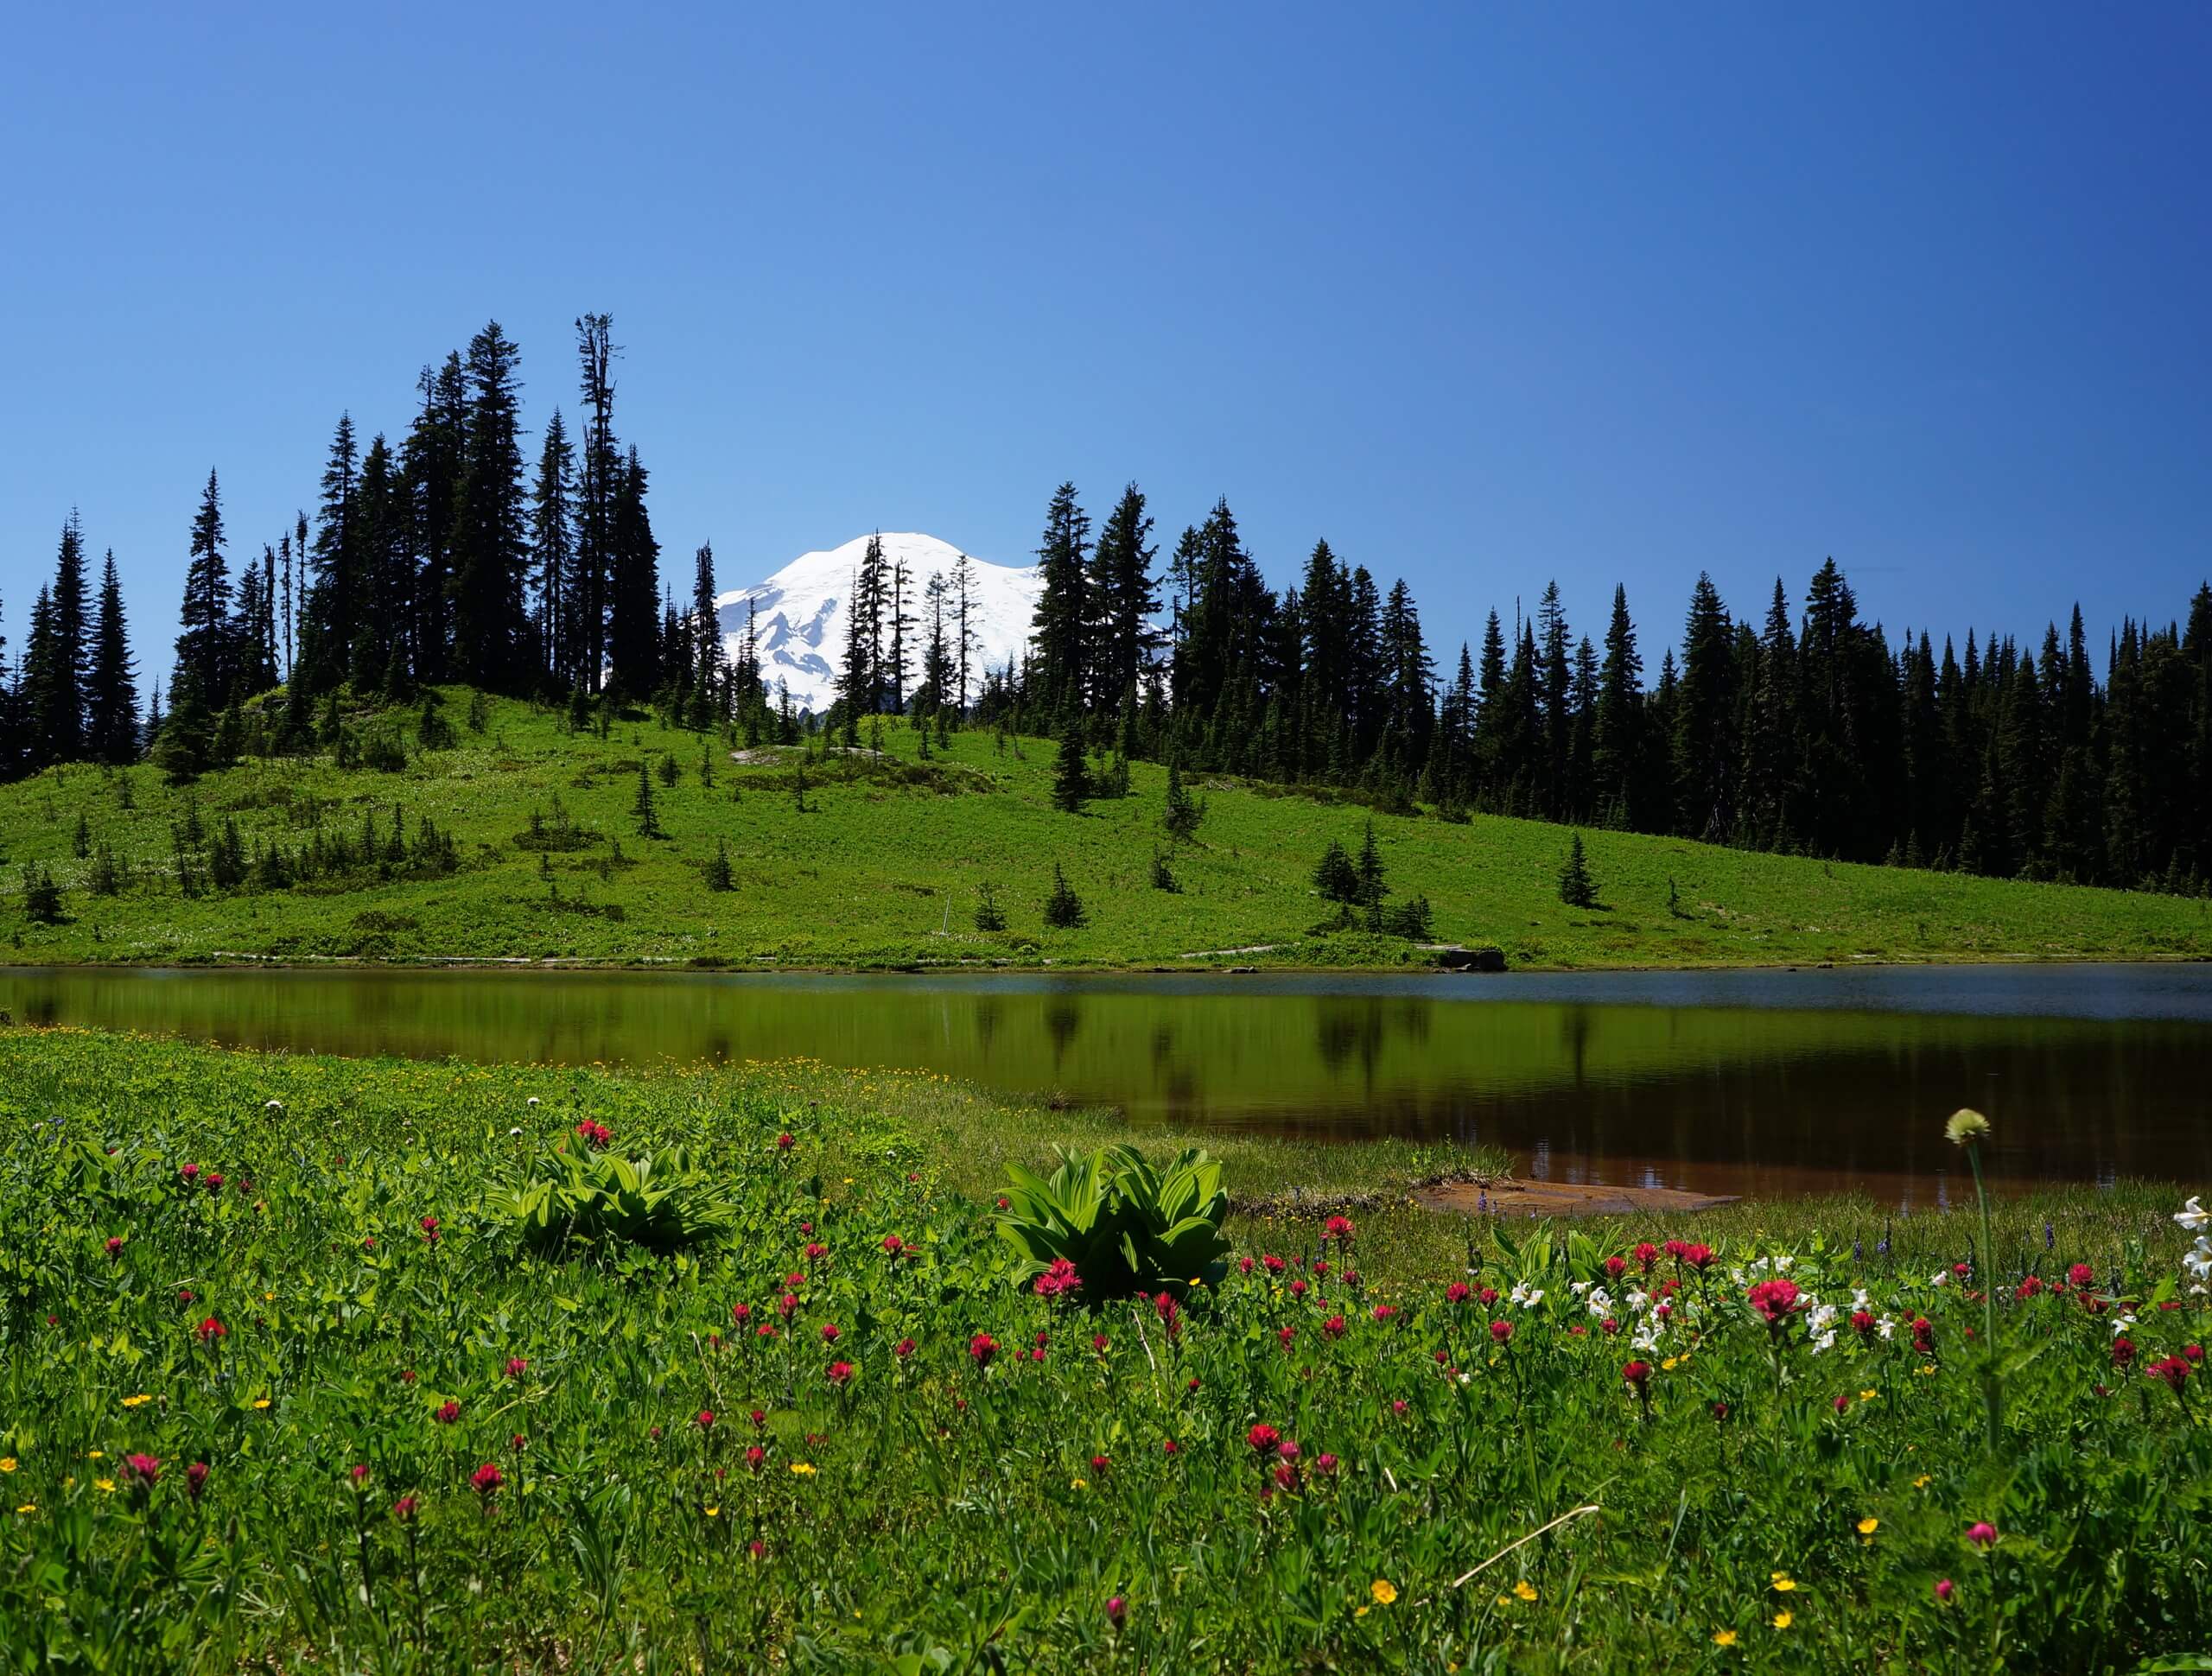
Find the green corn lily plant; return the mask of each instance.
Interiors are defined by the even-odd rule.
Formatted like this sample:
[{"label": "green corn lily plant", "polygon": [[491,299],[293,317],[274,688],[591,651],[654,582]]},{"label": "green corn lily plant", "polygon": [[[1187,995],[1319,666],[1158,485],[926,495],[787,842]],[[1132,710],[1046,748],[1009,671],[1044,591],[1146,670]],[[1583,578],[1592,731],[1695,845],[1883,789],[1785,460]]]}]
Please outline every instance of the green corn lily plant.
[{"label": "green corn lily plant", "polygon": [[1082,1279],[1079,1297],[1094,1301],[1164,1291],[1179,1298],[1195,1283],[1217,1285],[1225,1273],[1230,1247],[1222,1228],[1229,1205],[1219,1163],[1201,1149],[1189,1149],[1159,1170],[1132,1146],[1113,1144],[1088,1155],[1059,1151],[1059,1165],[1049,1178],[1011,1165],[1007,1209],[999,1216],[999,1230],[1026,1260],[1015,1283],[1025,1289],[1060,1259],[1071,1263]]},{"label": "green corn lily plant", "polygon": [[733,1227],[733,1213],[688,1150],[677,1146],[632,1159],[609,1153],[558,1151],[542,1157],[530,1178],[486,1207],[493,1216],[509,1224],[526,1247],[544,1255],[564,1249],[629,1244],[664,1254],[721,1235]]}]

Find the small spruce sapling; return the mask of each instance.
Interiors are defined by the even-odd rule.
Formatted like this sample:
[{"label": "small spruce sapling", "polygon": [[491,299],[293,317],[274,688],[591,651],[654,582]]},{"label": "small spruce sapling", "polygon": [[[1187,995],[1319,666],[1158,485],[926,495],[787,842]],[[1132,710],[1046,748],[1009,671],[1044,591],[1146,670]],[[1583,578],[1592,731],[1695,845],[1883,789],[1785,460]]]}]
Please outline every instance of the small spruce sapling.
[{"label": "small spruce sapling", "polygon": [[1588,867],[1582,839],[1578,830],[1572,834],[1569,851],[1559,874],[1559,898],[1568,906],[1587,909],[1598,906],[1598,886]]},{"label": "small spruce sapling", "polygon": [[1053,888],[1044,904],[1043,915],[1046,924],[1055,929],[1077,929],[1087,924],[1087,912],[1080,898],[1069,885],[1059,863],[1054,862]]},{"label": "small spruce sapling", "polygon": [[978,886],[978,898],[974,917],[976,929],[986,932],[1001,932],[1007,929],[1007,921],[996,902],[994,887],[986,880]]}]

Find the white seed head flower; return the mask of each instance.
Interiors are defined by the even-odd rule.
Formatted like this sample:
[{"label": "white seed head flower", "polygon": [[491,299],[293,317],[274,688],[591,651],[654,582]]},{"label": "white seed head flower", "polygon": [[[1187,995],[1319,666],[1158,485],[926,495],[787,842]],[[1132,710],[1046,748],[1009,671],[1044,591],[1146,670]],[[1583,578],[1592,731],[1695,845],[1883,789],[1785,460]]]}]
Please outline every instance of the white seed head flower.
[{"label": "white seed head flower", "polygon": [[1988,1119],[1979,1112],[1961,1108],[1947,1121],[1945,1130],[1946,1136],[1953,1144],[1962,1146],[1986,1139],[1991,1132],[1991,1125]]},{"label": "white seed head flower", "polygon": [[522,1136],[524,1131],[518,1126],[510,1127],[509,1134],[511,1138]]},{"label": "white seed head flower", "polygon": [[283,1111],[284,1108],[281,1101],[272,1098],[264,1102],[264,1110],[270,1111]]},{"label": "white seed head flower", "polygon": [[531,1108],[537,1108],[541,1102],[538,1096],[530,1096],[527,1101],[527,1105]]}]

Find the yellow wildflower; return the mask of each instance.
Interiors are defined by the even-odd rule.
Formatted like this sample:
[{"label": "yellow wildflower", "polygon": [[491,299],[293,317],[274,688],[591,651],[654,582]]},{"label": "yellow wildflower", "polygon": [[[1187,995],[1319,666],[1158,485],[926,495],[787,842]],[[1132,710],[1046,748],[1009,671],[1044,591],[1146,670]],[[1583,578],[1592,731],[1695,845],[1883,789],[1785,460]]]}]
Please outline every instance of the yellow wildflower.
[{"label": "yellow wildflower", "polygon": [[1713,1643],[1717,1646],[1724,1647],[1732,1647],[1737,1643],[1738,1636],[1737,1632],[1729,1628],[1724,1628],[1716,1632],[1713,1637]]},{"label": "yellow wildflower", "polygon": [[1871,1536],[1878,1527],[1879,1520],[1873,1516],[1867,1516],[1858,1521],[1856,1528],[1862,1536]]},{"label": "yellow wildflower", "polygon": [[150,1395],[144,1393],[137,1393],[123,1400],[123,1406],[127,1409],[134,1409],[151,1400]]},{"label": "yellow wildflower", "polygon": [[1777,1612],[1772,1620],[1773,1627],[1778,1629],[1787,1629],[1794,1621],[1794,1615],[1786,1609]]},{"label": "yellow wildflower", "polygon": [[94,1460],[104,1458],[104,1451],[98,1450],[87,1451],[86,1458]]},{"label": "yellow wildflower", "polygon": [[19,1506],[16,1510],[18,1514],[27,1514],[34,1513],[37,1510],[35,1503],[28,1502]]},{"label": "yellow wildflower", "polygon": [[1539,1592],[1535,1586],[1524,1578],[1516,1583],[1512,1592],[1516,1597],[1524,1602],[1532,1603],[1537,1600]]},{"label": "yellow wildflower", "polygon": [[264,1396],[255,1400],[251,1406],[257,1410],[267,1410],[271,1405],[271,1400]]},{"label": "yellow wildflower", "polygon": [[1796,1590],[1797,1584],[1788,1574],[1777,1571],[1772,1575],[1772,1588],[1778,1592],[1788,1592]]},{"label": "yellow wildflower", "polygon": [[0,1457],[0,1473],[11,1473],[17,1470],[18,1463],[15,1457]]},{"label": "yellow wildflower", "polygon": [[720,1510],[718,1506],[710,1506],[703,1509],[704,1516],[710,1518],[717,1517]]},{"label": "yellow wildflower", "polygon": [[1931,1475],[1923,1474],[1916,1476],[1913,1481],[1913,1486],[1916,1489],[1923,1489],[1932,1481]]},{"label": "yellow wildflower", "polygon": [[1398,1592],[1389,1580],[1378,1578],[1370,1584],[1370,1594],[1376,1603],[1387,1606],[1395,1603],[1398,1597]]},{"label": "yellow wildflower", "polygon": [[105,1493],[112,1493],[116,1487],[113,1480],[106,1478],[99,1478],[95,1481],[95,1488]]},{"label": "yellow wildflower", "polygon": [[1070,1489],[1076,1490],[1081,1490],[1088,1488],[1087,1481],[1080,1476],[1071,1477],[1070,1483]]},{"label": "yellow wildflower", "polygon": [[1367,1605],[1361,1605],[1356,1608],[1355,1614],[1355,1618],[1362,1618],[1368,1615],[1370,1609]]},{"label": "yellow wildflower", "polygon": [[1877,1390],[1871,1388],[1862,1389],[1859,1394],[1859,1401],[1864,1402],[1876,1400],[1878,1394]]},{"label": "yellow wildflower", "polygon": [[817,1470],[811,1463],[804,1462],[794,1462],[790,1463],[790,1470],[793,1475],[806,1476],[814,1476]]}]

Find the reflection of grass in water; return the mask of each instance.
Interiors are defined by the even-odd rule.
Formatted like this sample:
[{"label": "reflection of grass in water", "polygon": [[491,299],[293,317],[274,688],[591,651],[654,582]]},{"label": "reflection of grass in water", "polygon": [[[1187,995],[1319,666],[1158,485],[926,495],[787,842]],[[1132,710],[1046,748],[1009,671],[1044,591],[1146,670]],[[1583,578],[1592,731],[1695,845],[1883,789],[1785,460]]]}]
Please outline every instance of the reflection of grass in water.
[{"label": "reflection of grass in water", "polygon": [[0,1001],[16,1015],[279,1046],[495,1059],[645,1062],[803,1054],[840,1063],[925,1065],[1015,1092],[1065,1089],[1144,1114],[1215,1102],[1227,1108],[1292,1109],[1374,1095],[1525,1095],[1821,1059],[1882,1062],[1927,1053],[2079,1049],[2119,1041],[2181,1041],[2189,1026],[2063,1019],[1774,1009],[1125,991],[966,991],[924,980],[849,987],[605,974],[328,973],[276,974],[240,972],[174,981],[123,974],[0,978]]},{"label": "reflection of grass in water", "polygon": [[[1343,968],[1423,965],[1431,958],[1398,938],[1312,932],[1324,916],[1309,879],[1330,840],[1357,848],[1366,813],[1247,785],[1208,785],[1206,821],[1173,862],[1179,892],[1151,887],[1166,781],[1163,768],[1136,765],[1129,798],[1098,801],[1080,818],[1052,809],[1052,746],[1032,740],[1001,756],[990,734],[963,733],[927,765],[905,725],[885,727],[887,761],[834,759],[807,769],[809,813],[795,807],[790,762],[730,763],[725,744],[640,719],[599,737],[566,733],[553,711],[493,699],[484,731],[410,760],[404,773],[339,769],[327,758],[252,763],[206,778],[191,794],[206,826],[234,819],[245,845],[302,847],[317,829],[351,835],[401,808],[413,833],[426,816],[455,841],[461,867],[448,877],[382,878],[372,869],[325,887],[181,898],[172,890],[172,830],[188,803],[146,766],[130,771],[128,807],[117,775],[77,765],[0,789],[0,851],[11,863],[49,867],[68,898],[69,924],[28,924],[16,898],[0,899],[0,953],[15,961],[204,960],[223,950],[296,958],[573,957],[628,962],[874,966],[942,962],[1175,966],[1195,951],[1234,950],[1237,963]],[[2151,895],[1835,864],[1602,830],[1584,835],[1607,912],[1567,908],[1556,895],[1566,828],[1484,816],[1467,824],[1379,815],[1374,824],[1394,892],[1427,896],[1439,938],[1502,947],[1516,965],[1578,968],[1846,962],[1860,956],[1985,959],[2212,952],[2212,905]],[[92,860],[73,854],[74,816],[82,811],[91,840],[147,876],[118,897],[90,895]],[[664,840],[640,837],[631,813],[639,766],[673,759],[682,774],[655,799]],[[1040,911],[1057,864],[1084,900],[1084,930],[1046,931]],[[977,889],[993,884],[1009,929],[986,934],[972,927]],[[734,889],[709,890],[704,869],[726,847]],[[698,773],[707,752],[718,759],[712,787]],[[468,694],[452,689],[447,713],[465,714]]]}]

